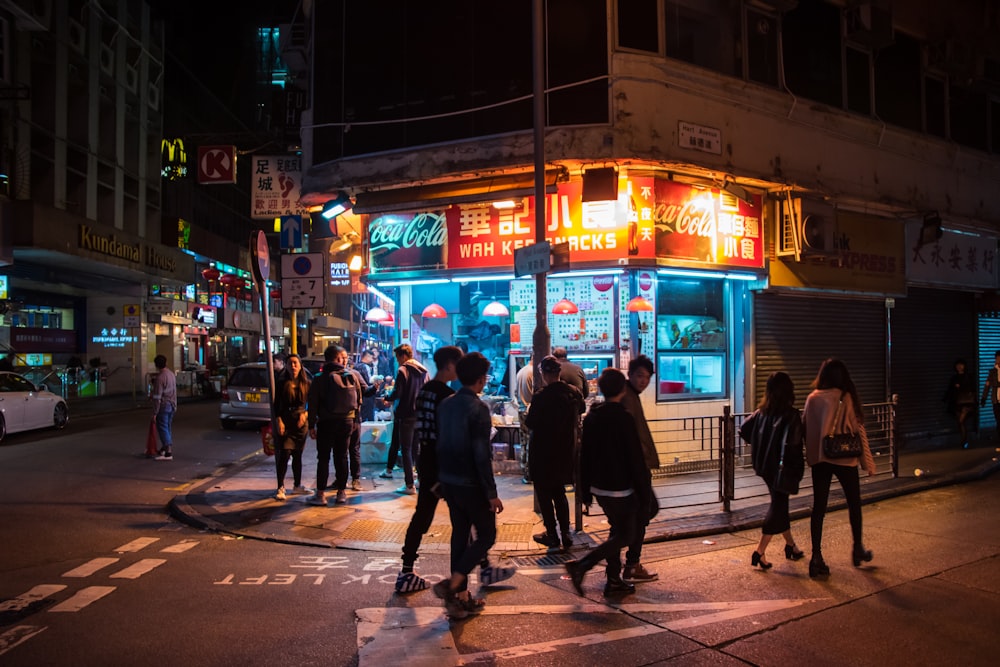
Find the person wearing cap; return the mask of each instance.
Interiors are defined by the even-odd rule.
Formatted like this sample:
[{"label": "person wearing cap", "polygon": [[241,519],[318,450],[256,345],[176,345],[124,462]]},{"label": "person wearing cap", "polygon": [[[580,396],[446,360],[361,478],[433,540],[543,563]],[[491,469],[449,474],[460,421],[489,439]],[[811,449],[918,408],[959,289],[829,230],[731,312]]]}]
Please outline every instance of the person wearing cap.
[{"label": "person wearing cap", "polygon": [[529,451],[529,467],[545,531],[533,536],[534,541],[547,547],[569,549],[572,545],[568,500],[565,491],[565,485],[573,483],[573,464],[580,416],[585,410],[584,398],[579,390],[561,379],[562,366],[556,357],[551,355],[543,358],[539,366],[544,385],[532,398],[525,422],[531,433],[532,445]]},{"label": "person wearing cap", "polygon": [[606,597],[635,593],[635,586],[622,578],[621,550],[634,541],[643,510],[652,503],[651,473],[645,462],[634,421],[622,405],[622,397],[627,392],[625,376],[618,369],[608,368],[601,373],[597,384],[606,401],[591,408],[583,422],[580,455],[580,481],[577,491],[584,506],[589,508],[595,498],[605,513],[610,528],[607,540],[581,558],[564,564],[576,593],[583,595],[583,581],[585,574],[602,560],[606,561],[607,582],[604,591]]},{"label": "person wearing cap", "polygon": [[585,400],[589,394],[589,389],[585,373],[580,366],[568,360],[566,347],[554,347],[552,355],[557,359],[561,366],[560,377],[563,381],[577,388],[581,393]]}]

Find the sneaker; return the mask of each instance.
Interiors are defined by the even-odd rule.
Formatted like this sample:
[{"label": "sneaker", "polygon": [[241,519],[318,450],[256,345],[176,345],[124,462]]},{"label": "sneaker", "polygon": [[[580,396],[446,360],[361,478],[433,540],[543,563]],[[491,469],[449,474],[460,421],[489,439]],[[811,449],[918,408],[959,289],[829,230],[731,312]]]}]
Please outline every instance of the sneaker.
[{"label": "sneaker", "polygon": [[171,453],[165,452],[156,456],[153,460],[162,461],[172,461],[173,457]]},{"label": "sneaker", "polygon": [[416,495],[417,492],[414,486],[408,486],[404,485],[396,489],[396,493],[407,495]]},{"label": "sneaker", "polygon": [[650,582],[658,579],[658,574],[647,571],[640,563],[635,565],[626,565],[622,579],[625,583],[632,584]]},{"label": "sneaker", "polygon": [[382,479],[386,479],[390,480],[394,478],[393,477],[392,471],[388,470],[379,473],[378,477]]},{"label": "sneaker", "polygon": [[431,585],[423,578],[411,571],[409,572],[400,572],[397,577],[395,585],[395,591],[402,594],[415,592],[425,590]]},{"label": "sneaker", "polygon": [[620,579],[613,580],[609,579],[604,589],[603,595],[606,597],[631,594],[635,593],[635,586],[632,584]]},{"label": "sneaker", "polygon": [[303,495],[311,493],[311,489],[308,488],[302,485],[297,485],[292,489],[292,494]]},{"label": "sneaker", "polygon": [[533,540],[537,543],[550,548],[560,547],[560,541],[558,537],[551,535],[546,531],[538,534],[533,535]]},{"label": "sneaker", "polygon": [[582,582],[586,572],[581,563],[576,560],[570,560],[565,563],[564,566],[570,578],[572,584],[578,595],[583,596]]},{"label": "sneaker", "polygon": [[360,492],[363,490],[362,485],[360,479],[354,478],[351,484],[352,491]]},{"label": "sneaker", "polygon": [[324,491],[318,491],[308,500],[308,504],[322,506],[326,506],[326,495]]},{"label": "sneaker", "polygon": [[286,493],[284,487],[279,487],[276,492],[274,496],[276,500],[282,501],[286,500]]},{"label": "sneaker", "polygon": [[479,575],[480,584],[485,587],[491,586],[502,581],[509,579],[516,573],[516,568],[512,567],[502,567],[491,565],[481,567]]},{"label": "sneaker", "polygon": [[346,491],[342,489],[337,491],[335,500],[335,504],[346,504],[347,500]]}]

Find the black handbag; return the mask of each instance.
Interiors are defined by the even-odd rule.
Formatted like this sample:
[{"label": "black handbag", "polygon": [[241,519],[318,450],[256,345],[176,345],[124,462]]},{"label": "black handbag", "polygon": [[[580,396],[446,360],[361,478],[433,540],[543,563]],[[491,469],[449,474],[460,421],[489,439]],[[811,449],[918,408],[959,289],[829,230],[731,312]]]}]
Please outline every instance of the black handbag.
[{"label": "black handbag", "polygon": [[853,458],[861,456],[863,452],[862,434],[851,431],[847,425],[844,411],[843,392],[829,433],[823,437],[822,446],[824,457],[831,459]]}]

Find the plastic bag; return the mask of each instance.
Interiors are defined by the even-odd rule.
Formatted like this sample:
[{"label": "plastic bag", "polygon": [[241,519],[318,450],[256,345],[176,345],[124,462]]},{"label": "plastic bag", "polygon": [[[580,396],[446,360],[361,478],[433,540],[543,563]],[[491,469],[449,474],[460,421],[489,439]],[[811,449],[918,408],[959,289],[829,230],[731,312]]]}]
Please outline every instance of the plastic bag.
[{"label": "plastic bag", "polygon": [[261,429],[262,446],[265,455],[269,456],[273,456],[275,452],[271,424],[266,424]]}]

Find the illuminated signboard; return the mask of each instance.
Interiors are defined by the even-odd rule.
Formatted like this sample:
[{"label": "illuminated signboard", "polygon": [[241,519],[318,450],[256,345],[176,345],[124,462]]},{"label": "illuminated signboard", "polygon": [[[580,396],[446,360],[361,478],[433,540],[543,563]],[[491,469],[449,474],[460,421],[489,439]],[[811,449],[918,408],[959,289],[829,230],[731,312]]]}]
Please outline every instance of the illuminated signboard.
[{"label": "illuminated signboard", "polygon": [[99,345],[108,348],[123,348],[127,344],[138,342],[138,337],[130,334],[128,329],[124,328],[112,328],[102,328],[100,334],[91,338],[91,342],[95,345]]},{"label": "illuminated signboard", "polygon": [[330,262],[330,286],[338,287],[350,285],[351,280],[348,263],[344,262]]}]

